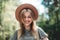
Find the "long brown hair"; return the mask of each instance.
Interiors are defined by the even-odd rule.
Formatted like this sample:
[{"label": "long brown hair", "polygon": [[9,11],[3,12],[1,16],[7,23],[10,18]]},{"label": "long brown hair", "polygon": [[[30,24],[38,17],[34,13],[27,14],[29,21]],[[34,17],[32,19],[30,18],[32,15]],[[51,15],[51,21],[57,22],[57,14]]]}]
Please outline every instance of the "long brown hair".
[{"label": "long brown hair", "polygon": [[[39,40],[38,33],[37,29],[36,31],[35,29],[36,29],[34,25],[34,21],[32,21],[32,23],[30,25],[30,31],[36,40]],[[21,30],[20,28],[18,35],[18,40],[23,34],[24,36],[25,30],[25,28],[23,23],[21,22],[20,21],[20,26]],[[23,9],[21,12],[20,16],[21,16],[26,12],[30,12],[33,19],[34,19],[34,15],[32,11],[29,9]]]}]

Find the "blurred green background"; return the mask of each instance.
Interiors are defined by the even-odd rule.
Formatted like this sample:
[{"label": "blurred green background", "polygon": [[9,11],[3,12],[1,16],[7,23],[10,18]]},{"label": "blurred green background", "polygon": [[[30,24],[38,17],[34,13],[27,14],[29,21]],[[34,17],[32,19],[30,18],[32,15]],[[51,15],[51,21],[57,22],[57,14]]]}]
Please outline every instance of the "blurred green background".
[{"label": "blurred green background", "polygon": [[[45,8],[46,7],[48,9],[46,13],[45,12],[40,15],[39,16],[38,21],[37,19],[37,24],[38,26],[43,28],[43,30],[49,35],[48,39],[49,37],[49,40],[60,40],[60,0],[43,0],[42,2],[42,6],[43,4]],[[15,31],[16,30],[19,28],[19,23],[16,21],[15,16],[15,10],[19,4],[18,1],[19,0],[0,0],[0,40],[9,40],[10,37]],[[49,16],[46,18],[44,17]],[[39,9],[38,8],[38,10],[39,10]]]}]

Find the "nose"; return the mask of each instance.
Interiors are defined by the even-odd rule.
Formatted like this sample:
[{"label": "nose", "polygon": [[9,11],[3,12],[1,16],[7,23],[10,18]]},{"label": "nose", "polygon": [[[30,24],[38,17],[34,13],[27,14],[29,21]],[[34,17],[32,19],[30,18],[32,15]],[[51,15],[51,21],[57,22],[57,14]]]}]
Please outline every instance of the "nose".
[{"label": "nose", "polygon": [[26,16],[25,20],[27,21],[28,19]]}]

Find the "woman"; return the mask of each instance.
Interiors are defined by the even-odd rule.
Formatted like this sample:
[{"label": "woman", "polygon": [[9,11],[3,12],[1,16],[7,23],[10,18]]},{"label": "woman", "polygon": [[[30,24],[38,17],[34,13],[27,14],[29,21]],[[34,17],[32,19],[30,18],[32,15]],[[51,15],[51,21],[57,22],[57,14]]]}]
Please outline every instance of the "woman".
[{"label": "woman", "polygon": [[16,15],[15,13],[16,17],[16,18],[20,24],[20,29],[16,31],[11,39],[12,40],[48,40],[48,37],[46,33],[39,27],[35,25],[34,21],[36,21],[38,17],[38,12],[36,8],[30,4],[23,4],[17,8],[16,11]]}]

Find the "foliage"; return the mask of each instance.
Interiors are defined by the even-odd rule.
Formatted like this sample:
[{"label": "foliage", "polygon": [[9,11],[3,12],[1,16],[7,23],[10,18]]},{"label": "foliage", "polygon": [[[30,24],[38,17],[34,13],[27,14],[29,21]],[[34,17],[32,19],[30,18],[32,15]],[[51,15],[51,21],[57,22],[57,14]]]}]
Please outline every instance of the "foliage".
[{"label": "foliage", "polygon": [[[13,32],[15,31],[15,25],[14,24],[16,24],[16,23],[13,23],[14,22],[14,19],[13,22],[9,19],[11,15],[8,14],[13,12],[10,12],[10,10],[12,8],[8,9],[11,5],[15,6],[13,5],[15,2],[14,0],[0,0],[0,40],[8,40],[10,38],[10,35],[12,35]],[[14,1],[13,4],[10,5],[10,3],[12,3],[12,1]],[[8,5],[10,5],[9,7]],[[9,10],[9,12],[8,11]],[[7,11],[7,12],[6,11]],[[7,13],[8,12],[8,13]],[[8,15],[8,16],[7,15]],[[8,17],[9,16],[9,17]]]},{"label": "foliage", "polygon": [[[46,3],[48,3],[49,5],[47,6],[45,5],[45,6],[48,7],[49,10],[48,15],[49,16],[49,20],[47,20],[43,22],[42,19],[41,22],[39,24],[40,27],[42,27],[45,30],[45,32],[47,32],[49,36],[49,40],[60,40],[59,36],[60,36],[60,33],[59,30],[60,30],[60,6],[59,6],[60,5],[59,3],[58,0],[53,0],[52,2],[54,1],[54,3],[50,4],[47,1]],[[45,1],[42,1],[45,2]],[[57,2],[56,2],[57,1]],[[58,4],[59,4],[59,5]],[[44,20],[44,19],[43,20]]]},{"label": "foliage", "polygon": [[[40,19],[39,19],[40,21],[36,23],[38,24],[38,26],[42,27],[45,32],[49,35],[49,40],[60,40],[59,36],[60,36],[60,6],[59,6],[60,5],[60,0],[54,0],[52,1],[52,0],[43,0],[42,4],[44,5],[45,7],[49,9],[49,12],[48,13],[44,13],[44,14],[40,15]],[[6,3],[9,2],[9,0],[0,0],[0,40],[8,40],[10,36],[11,33],[15,31],[15,27],[16,25],[13,25],[17,23],[15,21],[14,24],[12,23],[15,20],[13,19],[13,21],[9,21],[10,19],[9,20],[8,19],[5,22],[3,21],[4,20],[5,15],[3,15],[1,18],[2,13],[4,9],[6,11],[5,9],[5,6],[6,4],[3,5],[3,3]],[[44,14],[47,14],[49,16],[49,20],[45,18],[44,18]],[[14,4],[13,6],[15,5],[15,6],[17,6],[17,4]],[[50,2],[53,2],[50,4]],[[11,0],[10,2],[12,2]],[[15,1],[15,0],[12,1]],[[8,15],[11,16],[11,15]],[[7,18],[7,15],[6,18]],[[10,5],[10,4],[9,4]],[[12,4],[11,4],[12,5]],[[8,6],[9,7],[9,6]],[[11,9],[12,9],[12,8]],[[7,10],[8,11],[8,10]],[[13,10],[12,10],[13,11]],[[7,13],[6,13],[7,14]],[[7,38],[8,38],[8,39]]]}]

